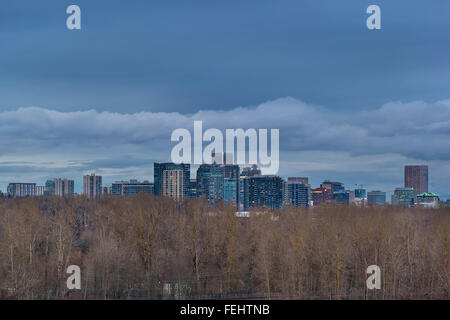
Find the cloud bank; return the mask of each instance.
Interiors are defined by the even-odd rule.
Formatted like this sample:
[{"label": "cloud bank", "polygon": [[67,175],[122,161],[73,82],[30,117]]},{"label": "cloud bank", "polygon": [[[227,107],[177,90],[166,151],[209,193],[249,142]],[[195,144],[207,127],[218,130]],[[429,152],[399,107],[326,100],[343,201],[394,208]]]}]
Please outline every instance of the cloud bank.
[{"label": "cloud bank", "polygon": [[[91,170],[101,172],[112,179],[127,174],[142,175],[151,179],[153,161],[170,161],[170,151],[174,144],[170,140],[171,132],[178,127],[192,130],[194,120],[202,120],[204,129],[211,128],[225,129],[230,128],[280,128],[280,141],[281,173],[288,175],[297,175],[313,171],[342,171],[353,159],[358,171],[367,176],[360,180],[370,180],[372,159],[385,159],[377,164],[379,170],[389,170],[395,164],[401,167],[407,162],[439,163],[441,168],[447,168],[450,161],[450,99],[431,103],[420,101],[406,102],[389,102],[376,109],[353,112],[308,104],[296,99],[288,97],[266,102],[256,106],[235,108],[227,111],[205,110],[190,114],[157,112],[121,113],[89,111],[63,112],[37,107],[26,107],[11,111],[0,112],[0,178],[2,184],[13,178],[13,173],[23,173],[22,178],[30,177],[34,179],[61,174],[74,175]],[[449,183],[450,174],[448,170],[437,184],[442,188],[450,189]]]}]

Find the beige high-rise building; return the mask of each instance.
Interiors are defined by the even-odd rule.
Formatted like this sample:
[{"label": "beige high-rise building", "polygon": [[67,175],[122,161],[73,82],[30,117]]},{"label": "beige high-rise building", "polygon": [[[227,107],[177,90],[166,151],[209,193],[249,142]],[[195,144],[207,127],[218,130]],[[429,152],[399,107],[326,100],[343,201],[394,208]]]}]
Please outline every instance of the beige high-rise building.
[{"label": "beige high-rise building", "polygon": [[175,169],[171,170],[164,170],[162,176],[162,192],[163,196],[167,196],[177,200],[183,198],[183,170],[179,169]]},{"label": "beige high-rise building", "polygon": [[83,178],[84,185],[83,186],[83,194],[92,199],[93,198],[98,197],[102,195],[102,176],[97,176],[93,173],[89,175],[85,175]]}]

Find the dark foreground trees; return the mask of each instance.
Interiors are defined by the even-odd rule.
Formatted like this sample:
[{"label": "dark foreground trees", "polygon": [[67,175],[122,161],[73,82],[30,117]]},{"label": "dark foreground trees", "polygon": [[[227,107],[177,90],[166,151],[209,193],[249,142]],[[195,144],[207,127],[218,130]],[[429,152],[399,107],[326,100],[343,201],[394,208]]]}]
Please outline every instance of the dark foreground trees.
[{"label": "dark foreground trees", "polygon": [[[249,218],[236,217],[234,208],[219,205],[212,209],[202,200],[179,203],[166,198],[140,194],[130,198],[104,197],[92,202],[82,197],[66,198],[32,198],[3,200],[0,204],[0,297],[14,299],[98,299],[183,298],[188,297],[207,298],[234,297],[295,299],[450,299],[450,208],[426,210],[391,207],[318,207],[307,210],[290,208],[274,212],[253,213]],[[366,270],[369,265],[379,265],[382,273],[382,290],[366,289]],[[68,265],[78,265],[81,269],[81,290],[68,290],[66,285]]]}]

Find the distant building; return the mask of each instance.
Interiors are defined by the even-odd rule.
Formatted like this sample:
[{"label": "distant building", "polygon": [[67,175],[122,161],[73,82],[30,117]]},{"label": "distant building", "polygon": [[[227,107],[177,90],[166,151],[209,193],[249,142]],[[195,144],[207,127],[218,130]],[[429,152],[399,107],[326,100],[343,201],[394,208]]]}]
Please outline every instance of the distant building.
[{"label": "distant building", "polygon": [[36,186],[36,196],[44,196],[45,192],[45,186]]},{"label": "distant building", "polygon": [[339,191],[344,190],[344,183],[326,180],[324,180],[320,187],[323,188],[327,188],[325,189],[331,190],[332,193]]},{"label": "distant building", "polygon": [[354,193],[354,197],[352,203],[356,205],[365,205],[367,202],[367,193],[366,189],[358,188],[360,189],[356,189],[352,192]]},{"label": "distant building", "polygon": [[310,187],[308,182],[308,178],[304,177],[289,177],[286,185],[287,187],[287,205],[309,207]]},{"label": "distant building", "polygon": [[386,192],[378,191],[370,191],[372,192],[368,192],[368,203],[372,205],[385,205],[386,201]]},{"label": "distant building", "polygon": [[405,188],[413,188],[416,195],[422,193],[428,193],[428,166],[424,165],[416,165],[412,166],[405,166],[404,169]]},{"label": "distant building", "polygon": [[314,207],[315,206],[320,205],[320,204],[331,201],[333,198],[333,193],[331,189],[323,188],[325,187],[322,187],[311,190],[311,195]]},{"label": "distant building", "polygon": [[273,210],[281,208],[283,201],[283,181],[280,177],[276,176],[254,176],[249,178],[249,207],[266,207]]},{"label": "distant building", "polygon": [[109,195],[113,194],[112,193],[112,187],[108,186],[102,186],[102,196]]},{"label": "distant building", "polygon": [[392,194],[391,203],[394,205],[398,205],[405,206],[409,207],[414,205],[415,194],[413,188],[395,188],[393,196]]},{"label": "distant building", "polygon": [[36,196],[37,194],[37,190],[36,183],[10,183],[7,188],[7,192],[9,197],[25,197]]},{"label": "distant building", "polygon": [[111,189],[111,194],[118,196],[131,196],[138,193],[143,192],[150,194],[154,194],[154,184],[147,181],[140,182],[133,179],[128,181],[117,181],[112,184]]},{"label": "distant building", "polygon": [[55,179],[50,179],[46,181],[45,186],[45,190],[44,192],[46,196],[51,196],[55,195],[56,183]]},{"label": "distant building", "polygon": [[239,165],[232,165],[226,164],[228,165],[224,165],[220,168],[222,168],[222,173],[224,178],[226,178],[239,179],[240,173],[240,169]]},{"label": "distant building", "polygon": [[170,170],[164,170],[162,174],[162,195],[174,199],[180,200],[184,198],[186,194],[185,192],[184,173],[182,169],[172,169]]},{"label": "distant building", "polygon": [[224,179],[221,166],[217,164],[201,164],[197,171],[197,182],[198,188],[197,192],[202,196],[206,197],[212,206],[219,202],[223,200],[224,196]]},{"label": "distant building", "polygon": [[258,165],[253,165],[250,167],[244,167],[241,173],[241,177],[250,177],[257,176],[261,175],[261,170],[256,166]]},{"label": "distant building", "polygon": [[248,212],[249,210],[249,177],[241,175],[240,179],[239,180],[239,211],[244,212]]},{"label": "distant building", "polygon": [[224,184],[223,182],[224,190],[223,194],[224,204],[227,205],[237,205],[238,203],[238,191],[239,187],[238,183],[239,183],[238,179],[234,178],[224,178]]},{"label": "distant building", "polygon": [[196,198],[200,196],[197,189],[198,189],[197,179],[190,179],[189,189],[188,196],[190,198]]},{"label": "distant building", "polygon": [[347,205],[353,202],[354,196],[354,195],[353,191],[345,190],[340,190],[333,193],[333,199],[336,203],[343,204],[347,204]]},{"label": "distant building", "polygon": [[[177,198],[180,197],[184,198],[189,196],[191,184],[190,183],[190,164],[161,163],[154,163],[154,194],[157,195],[171,194]],[[172,173],[165,173],[165,171],[169,171]],[[174,185],[175,182],[178,185]]]},{"label": "distant building", "polygon": [[366,189],[356,189],[355,188],[354,193],[355,198],[359,198],[366,199],[367,197],[367,193]]},{"label": "distant building", "polygon": [[74,180],[70,180],[66,178],[63,179],[59,178],[54,180],[55,184],[55,186],[54,195],[63,197],[66,196],[73,196],[74,194]]},{"label": "distant building", "polygon": [[[238,165],[227,164],[222,166],[222,175],[224,179],[231,179],[235,182],[232,183],[236,185],[236,194],[232,196],[234,200],[236,205],[239,203],[239,185],[240,173],[240,169],[239,165]],[[224,193],[224,198],[226,204],[229,201],[225,199],[227,197]]]},{"label": "distant building", "polygon": [[438,207],[439,205],[440,198],[438,194],[433,193],[429,193],[423,192],[425,193],[418,194],[417,197],[417,201],[418,205],[425,207]]},{"label": "distant building", "polygon": [[102,195],[102,176],[97,176],[93,173],[89,175],[85,175],[83,178],[83,194],[89,198],[92,199],[98,197]]}]

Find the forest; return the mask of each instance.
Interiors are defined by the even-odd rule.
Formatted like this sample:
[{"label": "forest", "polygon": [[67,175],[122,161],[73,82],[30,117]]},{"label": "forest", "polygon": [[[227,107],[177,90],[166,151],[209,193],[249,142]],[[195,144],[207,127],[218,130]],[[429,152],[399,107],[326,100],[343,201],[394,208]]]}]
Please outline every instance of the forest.
[{"label": "forest", "polygon": [[[202,199],[178,201],[146,194],[140,194],[130,197],[103,196],[92,201],[82,196],[67,197],[0,199],[0,299],[235,299],[445,299],[450,299],[450,207],[435,209],[406,208],[390,206],[350,206],[326,205],[310,208],[290,207],[275,211],[255,210],[247,217],[236,216],[236,208],[219,204],[212,208]],[[368,290],[366,268],[375,264],[381,268],[381,290]],[[71,264],[81,268],[81,290],[68,290],[66,283],[69,276],[66,271]]]}]

